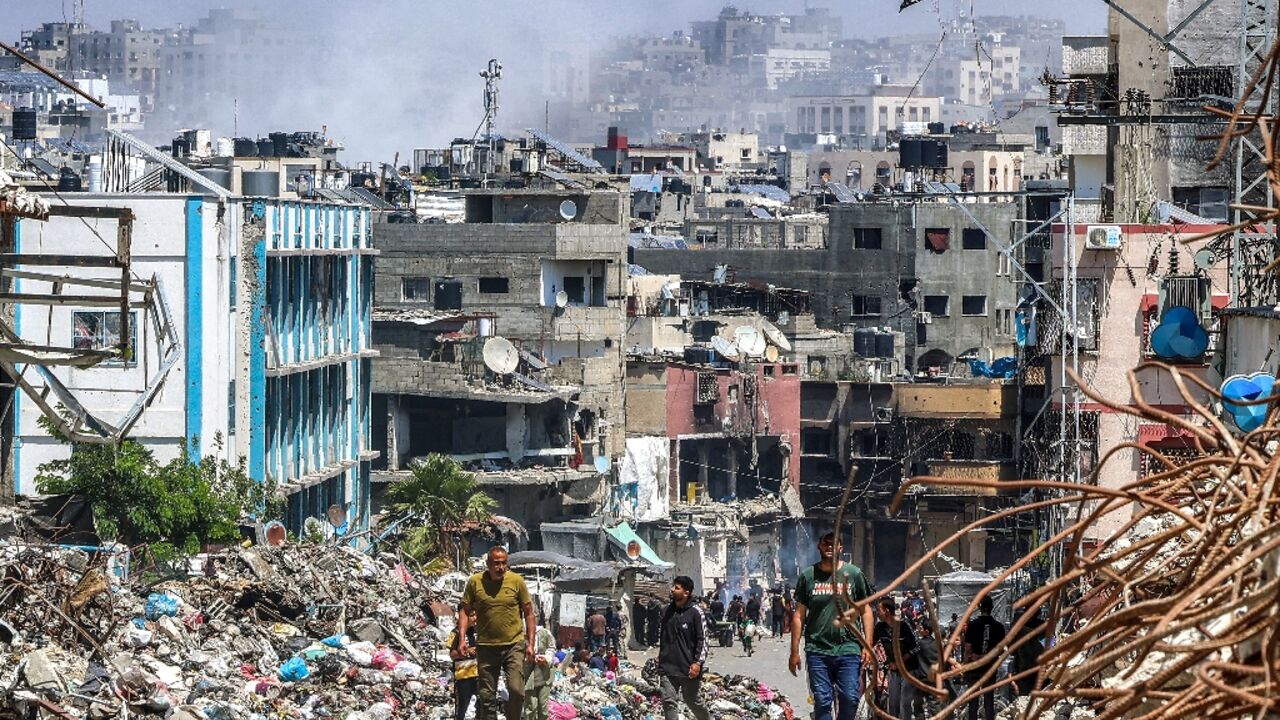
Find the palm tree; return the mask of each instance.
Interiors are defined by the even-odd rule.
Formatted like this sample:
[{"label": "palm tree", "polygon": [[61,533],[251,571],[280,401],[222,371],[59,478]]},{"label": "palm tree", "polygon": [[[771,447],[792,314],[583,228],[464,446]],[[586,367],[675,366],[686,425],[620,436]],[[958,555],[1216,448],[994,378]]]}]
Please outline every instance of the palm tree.
[{"label": "palm tree", "polygon": [[410,476],[393,484],[388,491],[391,518],[415,525],[405,533],[400,549],[420,563],[443,557],[452,559],[457,537],[463,523],[485,522],[490,519],[496,506],[496,500],[476,488],[475,474],[464,471],[458,463],[445,455],[431,454],[425,460],[412,464]]}]

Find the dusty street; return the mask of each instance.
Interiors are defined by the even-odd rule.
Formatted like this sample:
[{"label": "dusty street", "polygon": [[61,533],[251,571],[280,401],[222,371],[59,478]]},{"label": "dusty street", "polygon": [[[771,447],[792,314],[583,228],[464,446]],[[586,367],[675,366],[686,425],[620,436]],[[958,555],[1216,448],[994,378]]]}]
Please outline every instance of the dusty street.
[{"label": "dusty street", "polygon": [[[720,647],[717,643],[711,646],[708,671],[720,674],[735,674],[751,676],[784,694],[791,702],[798,718],[808,718],[811,710],[804,668],[800,670],[798,677],[793,677],[786,669],[789,650],[789,639],[785,635],[782,639],[766,638],[757,640],[753,657],[747,657],[736,639],[733,647]],[[630,662],[641,664],[649,657],[656,655],[656,648],[642,653],[633,651],[627,656]]]}]

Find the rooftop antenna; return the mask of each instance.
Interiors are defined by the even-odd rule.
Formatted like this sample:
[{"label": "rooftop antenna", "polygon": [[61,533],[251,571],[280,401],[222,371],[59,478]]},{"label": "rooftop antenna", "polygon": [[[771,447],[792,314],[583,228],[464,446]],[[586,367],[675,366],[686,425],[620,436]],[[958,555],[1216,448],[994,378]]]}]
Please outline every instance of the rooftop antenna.
[{"label": "rooftop antenna", "polygon": [[485,181],[494,172],[496,145],[495,125],[499,107],[499,100],[498,81],[502,76],[502,64],[496,59],[490,59],[486,69],[478,74],[485,79],[484,99],[485,113],[483,124],[489,147],[485,163],[484,174]]}]

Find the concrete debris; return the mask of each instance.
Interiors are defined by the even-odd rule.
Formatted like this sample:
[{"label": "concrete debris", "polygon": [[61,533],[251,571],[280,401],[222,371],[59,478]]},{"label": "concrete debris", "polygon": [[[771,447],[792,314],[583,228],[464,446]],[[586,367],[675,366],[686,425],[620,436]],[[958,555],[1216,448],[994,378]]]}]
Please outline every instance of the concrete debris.
[{"label": "concrete debris", "polygon": [[441,718],[449,715],[451,667],[431,608],[436,599],[424,582],[389,556],[372,558],[344,547],[294,546],[278,549],[257,548],[209,554],[196,566],[200,573],[145,586],[143,580],[106,573],[87,553],[44,546],[0,546],[0,616],[6,629],[0,636],[0,716],[110,719],[140,715],[197,720],[279,717],[368,717],[380,705],[388,717]]},{"label": "concrete debris", "polygon": [[[87,553],[51,545],[0,545],[0,716],[112,719],[142,715],[177,720],[257,720],[268,717],[313,718],[419,718],[441,720],[452,716],[452,667],[443,643],[453,626],[458,583],[418,577],[390,555],[372,558],[346,547],[293,545],[282,548],[254,547],[211,553],[190,564],[191,575],[161,580],[124,577]],[[657,685],[636,666],[621,662],[618,674],[598,672],[564,655],[551,683],[552,717],[616,720],[647,720],[663,716]],[[750,678],[707,674],[703,691],[717,718],[793,719],[787,699]]]}]

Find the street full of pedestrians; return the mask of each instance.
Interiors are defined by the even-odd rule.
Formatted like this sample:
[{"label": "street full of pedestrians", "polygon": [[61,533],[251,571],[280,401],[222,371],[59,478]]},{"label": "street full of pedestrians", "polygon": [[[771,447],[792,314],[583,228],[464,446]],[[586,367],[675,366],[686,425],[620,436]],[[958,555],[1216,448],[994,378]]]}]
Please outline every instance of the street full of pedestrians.
[{"label": "street full of pedestrians", "polygon": [[[950,716],[992,720],[1010,698],[997,680],[1015,675],[1005,687],[1027,695],[1039,681],[1035,670],[1042,643],[1038,637],[1020,645],[1008,668],[982,663],[1010,642],[1006,625],[994,617],[992,597],[979,597],[978,611],[964,623],[954,614],[939,628],[930,623],[922,595],[912,590],[880,598],[851,623],[845,615],[851,601],[867,600],[873,591],[859,567],[839,560],[839,545],[831,532],[817,542],[818,561],[805,568],[794,581],[769,588],[756,581],[734,591],[724,581],[700,596],[691,577],[675,576],[665,602],[652,597],[636,600],[628,623],[617,606],[589,613],[584,624],[584,641],[559,649],[551,632],[540,621],[524,579],[506,568],[506,550],[495,546],[486,557],[486,569],[470,578],[463,594],[458,629],[448,640],[455,666],[456,720],[473,717],[536,720],[565,720],[557,704],[548,700],[554,678],[563,673],[593,673],[610,680],[619,676],[625,644],[645,658],[643,678],[659,691],[665,720],[679,720],[683,711],[700,720],[714,717],[703,685],[706,677],[749,675],[757,681],[761,698],[773,697],[782,684],[796,707],[786,706],[789,715],[824,720],[849,720],[872,716],[872,707],[891,718],[934,717],[966,688],[948,680],[941,695],[920,690],[917,683],[934,688],[939,671],[966,665],[962,683],[992,686]],[[939,649],[939,644],[955,632],[958,641]]]}]

